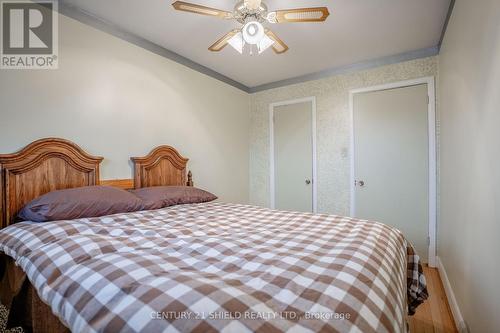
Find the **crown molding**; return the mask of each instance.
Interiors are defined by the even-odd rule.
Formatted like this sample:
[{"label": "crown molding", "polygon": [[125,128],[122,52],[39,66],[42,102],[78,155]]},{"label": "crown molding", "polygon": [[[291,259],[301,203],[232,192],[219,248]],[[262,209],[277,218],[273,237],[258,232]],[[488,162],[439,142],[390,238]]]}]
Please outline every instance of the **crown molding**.
[{"label": "crown molding", "polygon": [[451,0],[450,3],[447,14],[442,30],[438,46],[439,50],[441,50],[441,47],[444,40],[449,23],[453,12],[456,0]]},{"label": "crown molding", "polygon": [[439,50],[438,46],[417,50],[404,53],[380,58],[357,63],[345,66],[337,67],[314,73],[274,82],[250,88],[250,93],[254,93],[286,86],[325,78],[338,75],[351,73],[397,63],[423,58],[434,56],[438,54]]},{"label": "crown molding", "polygon": [[121,28],[78,7],[61,0],[59,0],[58,12],[63,15],[76,20],[82,23],[109,34],[142,48],[180,64],[198,72],[223,82],[229,85],[248,93],[249,87],[211,69],[193,61],[185,57],[152,42],[136,35]]},{"label": "crown molding", "polygon": [[313,73],[268,83],[252,87],[247,86],[211,69],[139,36],[133,33],[127,31],[99,17],[63,0],[60,0],[58,8],[59,13],[101,31],[126,41],[132,44],[175,62],[227,84],[247,93],[252,94],[262,91],[324,78],[337,75],[351,73],[406,61],[438,55],[444,35],[454,7],[455,0],[451,0],[446,20],[443,29],[440,42],[437,46],[379,58],[344,66],[336,67]]}]

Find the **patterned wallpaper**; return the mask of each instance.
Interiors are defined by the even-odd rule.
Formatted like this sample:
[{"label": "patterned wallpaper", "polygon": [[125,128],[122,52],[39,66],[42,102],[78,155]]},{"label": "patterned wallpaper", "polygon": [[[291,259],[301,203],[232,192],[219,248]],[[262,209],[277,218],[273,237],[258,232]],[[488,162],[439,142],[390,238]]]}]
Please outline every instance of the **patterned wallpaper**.
[{"label": "patterned wallpaper", "polygon": [[317,158],[318,212],[342,215],[349,215],[350,180],[350,152],[349,91],[354,89],[411,79],[428,76],[438,76],[438,57],[429,57],[352,73],[340,75],[260,92],[251,96],[250,107],[251,126],[250,131],[250,203],[268,207],[270,198],[269,189],[269,103],[312,96],[316,96],[317,102]]}]

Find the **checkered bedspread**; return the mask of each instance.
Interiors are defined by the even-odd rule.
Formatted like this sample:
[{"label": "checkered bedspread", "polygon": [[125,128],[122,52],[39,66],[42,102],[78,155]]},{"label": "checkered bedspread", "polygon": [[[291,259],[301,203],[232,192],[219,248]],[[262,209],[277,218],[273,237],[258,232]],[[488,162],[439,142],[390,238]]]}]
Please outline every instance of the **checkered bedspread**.
[{"label": "checkered bedspread", "polygon": [[0,231],[0,250],[13,257],[25,272],[43,300],[50,305],[54,313],[74,332],[294,332],[406,332],[406,312],[412,310],[427,297],[425,283],[418,257],[399,231],[383,224],[337,216],[286,212],[244,205],[209,203],[205,204],[175,206],[160,210],[122,214],[97,218],[41,223],[21,222]]}]

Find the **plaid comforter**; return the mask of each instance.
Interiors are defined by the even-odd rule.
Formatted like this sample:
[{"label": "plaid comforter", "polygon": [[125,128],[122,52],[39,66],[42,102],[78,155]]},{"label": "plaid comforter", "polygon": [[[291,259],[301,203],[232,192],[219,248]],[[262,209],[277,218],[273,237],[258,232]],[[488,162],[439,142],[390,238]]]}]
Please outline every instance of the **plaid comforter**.
[{"label": "plaid comforter", "polygon": [[252,206],[217,203],[175,206],[160,210],[122,214],[97,218],[41,223],[21,222],[0,231],[0,251],[14,258],[25,272],[43,300],[49,305],[62,322],[74,332],[286,332],[406,332],[405,316],[427,297],[425,283],[418,257],[400,232],[383,224],[337,216],[276,211]]}]

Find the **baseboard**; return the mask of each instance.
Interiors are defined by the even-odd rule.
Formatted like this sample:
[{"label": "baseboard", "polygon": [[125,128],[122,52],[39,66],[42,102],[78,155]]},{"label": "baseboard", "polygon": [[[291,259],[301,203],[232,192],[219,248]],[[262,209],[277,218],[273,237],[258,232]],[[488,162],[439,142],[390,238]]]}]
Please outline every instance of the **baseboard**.
[{"label": "baseboard", "polygon": [[451,309],[455,324],[457,328],[459,333],[468,333],[468,329],[466,324],[464,320],[454,293],[449,280],[445,269],[442,262],[437,255],[436,260],[437,266],[445,291],[449,305]]}]

